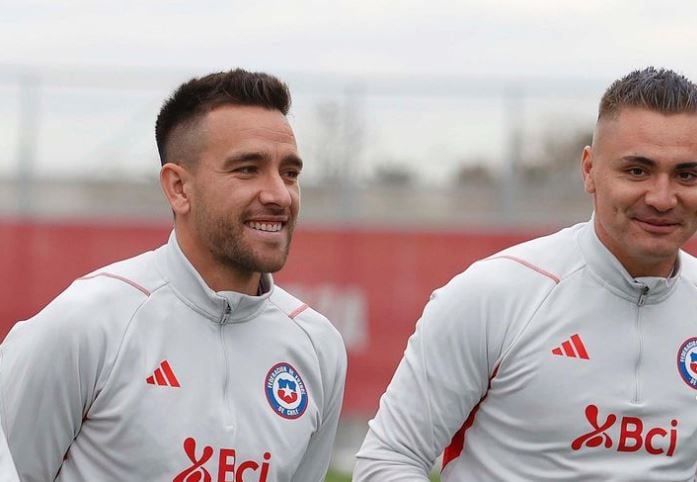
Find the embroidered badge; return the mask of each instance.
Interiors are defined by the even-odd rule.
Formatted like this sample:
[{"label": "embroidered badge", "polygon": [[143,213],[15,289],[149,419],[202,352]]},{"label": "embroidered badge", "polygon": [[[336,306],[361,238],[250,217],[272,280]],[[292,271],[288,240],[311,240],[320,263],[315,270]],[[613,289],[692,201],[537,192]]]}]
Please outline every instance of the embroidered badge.
[{"label": "embroidered badge", "polygon": [[684,342],[678,351],[677,363],[680,376],[692,389],[697,389],[697,337],[693,337]]},{"label": "embroidered badge", "polygon": [[269,371],[265,380],[265,391],[267,399],[272,408],[277,414],[286,419],[296,419],[303,415],[308,405],[308,397],[305,385],[299,373],[288,363],[282,362],[273,366]]}]

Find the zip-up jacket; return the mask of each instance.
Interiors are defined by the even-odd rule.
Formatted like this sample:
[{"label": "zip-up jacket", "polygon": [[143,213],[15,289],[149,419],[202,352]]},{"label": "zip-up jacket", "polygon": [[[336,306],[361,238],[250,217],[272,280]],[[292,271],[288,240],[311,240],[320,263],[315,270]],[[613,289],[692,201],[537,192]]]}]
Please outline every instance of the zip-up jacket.
[{"label": "zip-up jacket", "polygon": [[22,482],[72,481],[277,482],[321,482],[328,468],[342,400],[347,356],[340,335],[325,318],[274,284],[270,275],[263,275],[261,296],[249,296],[233,292],[212,292],[183,254],[172,232],[167,246],[100,269],[78,280],[33,318],[15,325],[0,348],[0,399],[4,429]]},{"label": "zip-up jacket", "polygon": [[0,425],[0,482],[18,482],[18,478],[14,464],[6,442],[5,435]]},{"label": "zip-up jacket", "polygon": [[397,370],[385,394],[358,456],[354,480],[361,482],[424,481],[438,455],[443,453],[443,482],[506,481],[693,481],[697,462],[697,260],[681,251],[675,271],[670,278],[649,277],[634,279],[598,239],[591,221],[508,249],[476,263],[432,294]]}]

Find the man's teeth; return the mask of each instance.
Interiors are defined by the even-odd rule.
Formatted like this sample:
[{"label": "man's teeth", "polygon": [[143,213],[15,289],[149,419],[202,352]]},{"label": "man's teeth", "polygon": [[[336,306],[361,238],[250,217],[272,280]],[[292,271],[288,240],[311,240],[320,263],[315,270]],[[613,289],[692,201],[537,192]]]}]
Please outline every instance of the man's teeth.
[{"label": "man's teeth", "polygon": [[282,223],[268,223],[250,222],[249,225],[252,228],[258,230],[270,232],[276,232],[282,230]]}]

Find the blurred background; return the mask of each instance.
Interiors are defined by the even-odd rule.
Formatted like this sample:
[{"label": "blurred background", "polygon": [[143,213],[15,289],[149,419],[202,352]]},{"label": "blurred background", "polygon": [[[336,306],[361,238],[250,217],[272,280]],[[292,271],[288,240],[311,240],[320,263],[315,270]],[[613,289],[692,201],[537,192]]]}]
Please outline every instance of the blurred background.
[{"label": "blurred background", "polygon": [[343,334],[350,354],[344,413],[333,463],[336,472],[350,475],[354,455],[430,292],[475,260],[510,245],[589,218],[592,206],[580,183],[580,150],[590,142],[599,98],[610,82],[634,69],[650,65],[672,68],[696,80],[697,3],[681,1],[648,2],[612,1],[556,2],[550,0],[350,1],[320,2],[312,0],[239,2],[162,0],[107,2],[29,0],[0,2],[0,272],[0,338],[17,321],[32,316],[75,278],[99,266],[163,244],[171,227],[171,215],[157,183],[159,164],[154,139],[154,122],[161,104],[176,86],[192,77],[236,67],[271,72],[288,82],[295,100],[290,116],[304,162],[301,220],[287,266],[276,281],[330,318]]}]

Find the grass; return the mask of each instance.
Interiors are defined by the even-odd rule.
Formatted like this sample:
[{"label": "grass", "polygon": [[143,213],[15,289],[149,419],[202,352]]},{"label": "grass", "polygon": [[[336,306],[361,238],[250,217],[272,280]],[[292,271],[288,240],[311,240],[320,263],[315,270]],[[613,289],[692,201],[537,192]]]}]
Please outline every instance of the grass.
[{"label": "grass", "polygon": [[326,477],[325,482],[349,482],[351,481],[351,477],[349,475],[345,475],[334,472],[329,472]]},{"label": "grass", "polygon": [[[342,474],[334,472],[329,472],[326,477],[325,482],[351,482],[351,475]],[[431,476],[431,482],[439,482],[440,478],[435,474]]]}]

